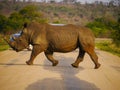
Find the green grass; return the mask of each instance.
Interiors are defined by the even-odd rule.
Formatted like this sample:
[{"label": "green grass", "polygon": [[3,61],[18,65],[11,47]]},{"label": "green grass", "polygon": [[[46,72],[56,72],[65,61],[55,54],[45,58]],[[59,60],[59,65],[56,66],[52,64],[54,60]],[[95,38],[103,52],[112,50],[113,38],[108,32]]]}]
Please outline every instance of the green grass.
[{"label": "green grass", "polygon": [[96,47],[101,50],[103,50],[111,53],[120,57],[120,47],[118,47],[111,42],[103,41],[105,42],[96,43]]},{"label": "green grass", "polygon": [[9,49],[9,46],[7,45],[0,45],[0,51],[3,51]]},{"label": "green grass", "polygon": [[1,35],[0,36],[0,51],[3,51],[9,49],[9,45],[5,42]]}]

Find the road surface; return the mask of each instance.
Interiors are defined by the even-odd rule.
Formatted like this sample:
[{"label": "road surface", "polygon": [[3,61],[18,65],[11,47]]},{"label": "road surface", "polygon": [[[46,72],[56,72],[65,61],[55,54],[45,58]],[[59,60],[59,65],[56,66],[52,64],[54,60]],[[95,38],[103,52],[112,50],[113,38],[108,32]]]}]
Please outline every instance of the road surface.
[{"label": "road surface", "polygon": [[94,67],[94,65],[89,56],[86,54],[83,62],[81,64],[80,62],[79,68],[73,68],[71,65],[75,60],[77,56],[78,52],[78,50],[68,53],[55,53],[54,56],[57,59],[59,59],[59,63],[58,66],[54,67],[52,67],[50,62],[48,61],[44,55],[44,53],[39,54],[36,58],[34,64],[35,65],[30,66],[26,65],[25,62],[25,61],[29,59],[31,51],[29,51],[25,50],[18,53],[14,51],[10,50],[5,50],[7,51],[0,52],[0,90],[120,90],[120,58],[104,51],[96,50],[96,52],[99,58],[99,62],[101,63],[101,67],[98,69],[97,70],[93,69]]}]

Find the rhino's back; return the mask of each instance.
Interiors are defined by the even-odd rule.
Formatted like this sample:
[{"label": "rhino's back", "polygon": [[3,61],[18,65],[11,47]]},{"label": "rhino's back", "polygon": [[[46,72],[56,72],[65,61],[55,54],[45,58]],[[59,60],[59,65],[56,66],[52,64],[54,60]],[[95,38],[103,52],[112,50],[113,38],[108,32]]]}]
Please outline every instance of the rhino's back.
[{"label": "rhino's back", "polygon": [[64,52],[68,52],[73,50],[77,48],[78,46],[78,42],[77,44],[78,40],[78,31],[75,29],[79,29],[74,26],[66,25],[64,26],[49,26],[49,29],[47,31],[47,36],[46,34],[47,38],[47,39],[49,43],[49,49],[52,49],[50,50],[61,52],[59,51]]}]

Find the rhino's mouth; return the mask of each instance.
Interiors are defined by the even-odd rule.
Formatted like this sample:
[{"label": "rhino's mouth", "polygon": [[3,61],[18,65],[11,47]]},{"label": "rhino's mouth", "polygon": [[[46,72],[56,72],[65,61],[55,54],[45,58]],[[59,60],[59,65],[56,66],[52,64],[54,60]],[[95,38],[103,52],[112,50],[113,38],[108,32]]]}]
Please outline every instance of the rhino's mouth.
[{"label": "rhino's mouth", "polygon": [[20,51],[14,47],[10,47],[17,52]]},{"label": "rhino's mouth", "polygon": [[13,50],[17,51],[16,52],[22,51],[22,50],[17,48]]},{"label": "rhino's mouth", "polygon": [[12,49],[17,52],[22,51],[18,49],[13,46],[11,46]]},{"label": "rhino's mouth", "polygon": [[19,52],[19,50],[17,49],[14,51]]}]

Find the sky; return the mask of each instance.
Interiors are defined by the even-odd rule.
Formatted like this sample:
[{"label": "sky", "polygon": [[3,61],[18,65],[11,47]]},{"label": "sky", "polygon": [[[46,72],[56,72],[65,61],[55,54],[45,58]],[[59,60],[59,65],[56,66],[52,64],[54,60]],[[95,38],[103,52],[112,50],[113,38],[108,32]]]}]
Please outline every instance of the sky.
[{"label": "sky", "polygon": [[[85,2],[91,3],[97,1],[107,2],[111,0],[76,0],[79,1],[82,3],[86,3]],[[58,1],[58,2],[63,0],[56,0],[54,1]],[[40,0],[35,0],[38,1],[42,1]],[[48,1],[50,0],[45,0]]]}]

